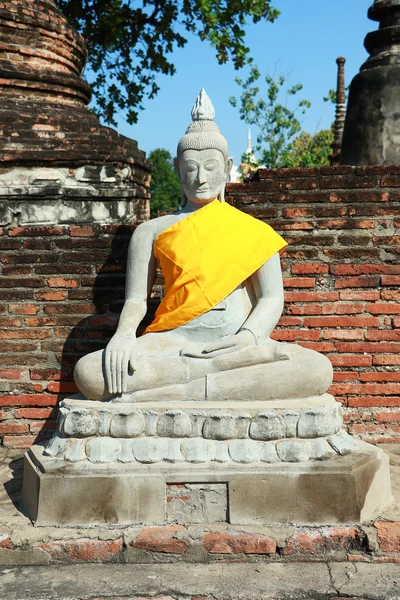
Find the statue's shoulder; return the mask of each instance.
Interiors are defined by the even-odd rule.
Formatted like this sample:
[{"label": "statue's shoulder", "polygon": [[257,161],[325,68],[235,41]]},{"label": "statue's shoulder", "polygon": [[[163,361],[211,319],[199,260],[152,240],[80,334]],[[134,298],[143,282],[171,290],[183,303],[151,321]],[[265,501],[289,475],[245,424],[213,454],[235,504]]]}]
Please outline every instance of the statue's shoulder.
[{"label": "statue's shoulder", "polygon": [[151,219],[148,221],[143,222],[136,227],[134,234],[134,236],[137,240],[146,238],[147,239],[151,238],[154,240],[161,233],[182,218],[178,213],[174,213]]}]

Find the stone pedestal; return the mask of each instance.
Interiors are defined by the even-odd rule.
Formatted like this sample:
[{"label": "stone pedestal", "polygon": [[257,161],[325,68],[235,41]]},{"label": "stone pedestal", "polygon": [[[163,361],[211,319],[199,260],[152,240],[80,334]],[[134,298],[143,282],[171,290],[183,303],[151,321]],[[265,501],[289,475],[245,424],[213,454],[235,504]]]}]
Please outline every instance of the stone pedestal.
[{"label": "stone pedestal", "polygon": [[[387,456],[380,450],[364,442],[358,442],[355,453],[319,462],[256,464],[249,465],[208,463],[171,465],[164,463],[147,465],[115,463],[111,465],[76,465],[65,463],[43,455],[43,448],[36,446],[27,452],[25,462],[23,504],[31,519],[38,525],[94,525],[107,523],[116,525],[143,524],[165,524],[173,520],[169,511],[171,485],[179,485],[182,491],[181,500],[190,497],[185,488],[190,489],[195,484],[208,488],[219,508],[220,519],[234,525],[287,523],[323,525],[342,523],[360,523],[372,520],[392,502]],[[194,522],[204,522],[205,505],[191,505],[191,513],[196,516]]]},{"label": "stone pedestal", "polygon": [[[183,402],[135,403],[92,402],[78,396],[62,401],[57,431],[46,447],[35,446],[26,453],[23,492],[23,504],[29,516],[38,525],[151,524],[205,522],[211,513],[216,520],[238,525],[282,523],[313,524],[358,523],[371,520],[391,503],[390,481],[387,456],[373,446],[356,440],[343,431],[340,405],[328,393],[315,397],[264,402],[237,402],[225,403]],[[213,511],[207,510],[207,503],[214,505]]]}]

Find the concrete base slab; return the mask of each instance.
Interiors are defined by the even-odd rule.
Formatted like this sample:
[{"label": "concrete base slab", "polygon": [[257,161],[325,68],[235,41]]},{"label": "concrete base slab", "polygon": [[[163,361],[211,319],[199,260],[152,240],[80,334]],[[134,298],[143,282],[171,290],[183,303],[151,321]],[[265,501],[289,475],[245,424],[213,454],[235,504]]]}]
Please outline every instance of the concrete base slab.
[{"label": "concrete base slab", "polygon": [[226,506],[226,522],[232,524],[269,524],[326,525],[342,523],[359,523],[371,521],[392,503],[388,457],[383,451],[364,442],[358,442],[357,452],[346,456],[337,456],[324,462],[285,463],[260,465],[190,464],[170,465],[163,463],[144,465],[125,464],[78,466],[44,456],[42,446],[35,446],[26,453],[22,501],[28,516],[39,526],[57,525],[136,524],[167,524],[167,499],[171,485],[202,484],[219,486],[217,495]]},{"label": "concrete base slab", "polygon": [[121,600],[289,600],[297,599],[316,600],[364,599],[375,600],[400,600],[399,579],[399,566],[395,564],[332,563],[323,561],[315,563],[280,563],[232,564],[220,563],[211,565],[165,564],[139,565],[68,565],[44,567],[7,568],[0,573],[0,597],[9,600]]}]

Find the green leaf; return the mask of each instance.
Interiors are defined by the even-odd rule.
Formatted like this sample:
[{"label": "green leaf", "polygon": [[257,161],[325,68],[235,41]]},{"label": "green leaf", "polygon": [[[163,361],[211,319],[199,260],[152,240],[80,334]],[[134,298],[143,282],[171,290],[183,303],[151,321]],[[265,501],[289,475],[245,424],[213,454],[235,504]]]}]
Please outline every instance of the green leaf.
[{"label": "green leaf", "polygon": [[269,0],[231,0],[222,2],[216,0],[127,0],[58,0],[58,5],[70,21],[87,40],[89,63],[93,76],[90,81],[96,100],[95,110],[106,122],[114,124],[116,111],[125,113],[130,124],[136,122],[139,111],[143,109],[145,100],[154,97],[158,91],[157,78],[159,74],[173,75],[176,70],[170,59],[176,49],[184,47],[188,38],[180,32],[192,33],[213,46],[219,64],[231,60],[236,69],[252,63],[245,40],[245,24],[250,17],[255,24],[261,20],[273,22],[279,16],[279,11],[272,7]]}]

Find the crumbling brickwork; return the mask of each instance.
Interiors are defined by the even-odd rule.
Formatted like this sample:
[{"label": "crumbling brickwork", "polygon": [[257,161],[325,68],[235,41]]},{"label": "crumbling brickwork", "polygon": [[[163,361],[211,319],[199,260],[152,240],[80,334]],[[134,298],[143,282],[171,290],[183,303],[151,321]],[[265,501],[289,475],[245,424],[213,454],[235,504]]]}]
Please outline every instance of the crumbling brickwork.
[{"label": "crumbling brickwork", "polygon": [[277,340],[297,343],[327,354],[335,367],[334,384],[329,391],[343,404],[349,431],[368,441],[399,441],[400,437],[400,264],[400,168],[396,166],[376,167],[352,167],[343,166],[303,169],[260,170],[254,181],[243,184],[230,184],[227,198],[233,205],[269,223],[288,241],[289,245],[282,257],[285,291],[285,311],[273,336]]},{"label": "crumbling brickwork", "polygon": [[49,434],[54,427],[57,402],[64,392],[75,391],[71,378],[71,369],[78,356],[103,345],[116,321],[124,291],[124,264],[129,237],[134,226],[149,215],[148,188],[151,168],[137,143],[100,124],[97,118],[87,107],[91,94],[90,86],[81,77],[87,55],[83,39],[68,23],[53,0],[8,0],[0,2],[0,219],[0,435],[4,445],[26,446]]}]

